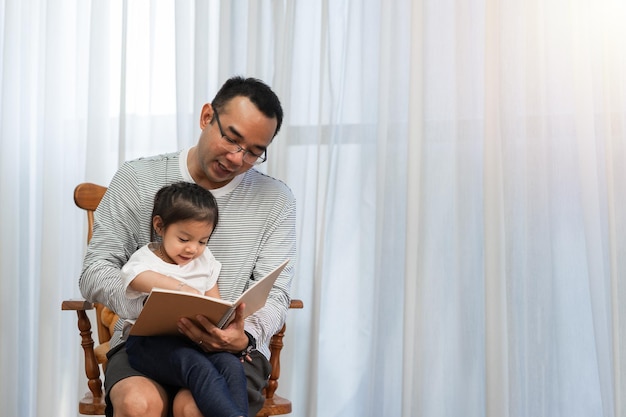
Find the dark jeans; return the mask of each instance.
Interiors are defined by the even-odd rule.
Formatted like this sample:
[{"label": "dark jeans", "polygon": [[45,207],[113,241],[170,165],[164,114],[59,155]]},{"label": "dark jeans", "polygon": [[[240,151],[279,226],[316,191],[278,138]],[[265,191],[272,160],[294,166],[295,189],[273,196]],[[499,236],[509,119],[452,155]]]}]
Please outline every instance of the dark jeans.
[{"label": "dark jeans", "polygon": [[126,344],[128,359],[131,366],[157,382],[189,389],[201,413],[206,417],[229,417],[248,416],[248,400],[246,376],[240,359],[233,354],[225,352],[207,353],[201,350],[194,344],[188,340],[181,337],[167,336],[152,336],[148,337],[130,336]]}]

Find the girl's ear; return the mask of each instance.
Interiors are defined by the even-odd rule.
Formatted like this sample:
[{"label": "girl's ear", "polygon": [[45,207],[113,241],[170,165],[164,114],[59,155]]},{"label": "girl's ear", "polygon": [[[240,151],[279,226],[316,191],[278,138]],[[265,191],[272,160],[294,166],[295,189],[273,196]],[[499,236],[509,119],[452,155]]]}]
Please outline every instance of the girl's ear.
[{"label": "girl's ear", "polygon": [[158,236],[162,237],[163,229],[164,229],[163,225],[163,221],[162,219],[159,215],[155,215],[153,219],[153,227],[155,231]]}]

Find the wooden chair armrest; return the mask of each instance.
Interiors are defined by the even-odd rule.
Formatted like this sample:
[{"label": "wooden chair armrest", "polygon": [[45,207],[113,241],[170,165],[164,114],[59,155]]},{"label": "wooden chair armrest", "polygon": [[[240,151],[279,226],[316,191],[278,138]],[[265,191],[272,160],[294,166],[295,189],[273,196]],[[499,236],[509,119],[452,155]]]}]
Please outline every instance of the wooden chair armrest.
[{"label": "wooden chair armrest", "polygon": [[94,304],[85,300],[64,300],[62,303],[62,310],[76,310],[74,311],[81,310],[90,310],[94,309]]},{"label": "wooden chair armrest", "polygon": [[[275,392],[278,386],[278,380],[280,376],[280,354],[284,345],[283,340],[286,328],[286,324],[282,326],[279,332],[272,336],[270,343],[270,362],[272,369],[267,387],[265,389],[265,397],[270,400],[274,398]],[[302,300],[296,299],[292,299],[289,308],[292,309],[303,309],[303,304]]]},{"label": "wooden chair armrest", "polygon": [[78,327],[81,338],[81,343],[84,352],[85,372],[88,379],[88,386],[91,393],[91,397],[95,400],[100,401],[103,397],[102,382],[100,378],[100,368],[94,350],[94,341],[92,337],[91,323],[86,311],[94,309],[93,303],[83,300],[67,300],[62,302],[61,310],[71,310],[76,311],[78,319]]}]

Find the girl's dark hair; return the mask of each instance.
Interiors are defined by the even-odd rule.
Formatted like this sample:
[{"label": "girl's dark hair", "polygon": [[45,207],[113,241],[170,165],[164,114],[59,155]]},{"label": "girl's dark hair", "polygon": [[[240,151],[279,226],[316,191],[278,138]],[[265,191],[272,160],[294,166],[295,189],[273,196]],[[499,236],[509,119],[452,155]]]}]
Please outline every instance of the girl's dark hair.
[{"label": "girl's dark hair", "polygon": [[[151,219],[158,215],[162,220],[164,229],[171,224],[181,221],[189,220],[202,221],[213,223],[214,229],[218,222],[218,207],[215,199],[211,192],[194,183],[182,182],[178,182],[161,188],[156,194],[154,200],[154,205]],[[155,241],[155,231],[151,223],[151,241]]]},{"label": "girl's dark hair", "polygon": [[269,118],[276,118],[277,124],[274,136],[279,132],[283,121],[283,110],[280,101],[278,97],[267,84],[260,80],[255,78],[245,78],[238,75],[227,80],[219,90],[211,103],[213,108],[221,112],[228,102],[234,98],[242,96],[248,98],[258,109],[262,113]]}]

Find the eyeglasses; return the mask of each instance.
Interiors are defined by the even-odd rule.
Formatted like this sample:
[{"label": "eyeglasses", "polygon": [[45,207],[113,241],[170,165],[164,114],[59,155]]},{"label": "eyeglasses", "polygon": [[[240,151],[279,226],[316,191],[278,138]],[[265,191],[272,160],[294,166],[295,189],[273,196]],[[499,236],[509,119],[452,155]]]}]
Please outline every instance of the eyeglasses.
[{"label": "eyeglasses", "polygon": [[243,152],[243,162],[250,165],[259,165],[267,160],[267,153],[266,149],[260,156],[240,146],[237,142],[230,138],[224,133],[222,128],[217,110],[214,109],[214,112],[220,134],[223,141],[220,142],[221,147],[228,152],[232,154]]}]

